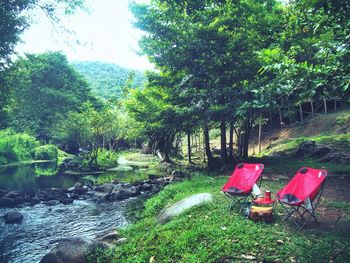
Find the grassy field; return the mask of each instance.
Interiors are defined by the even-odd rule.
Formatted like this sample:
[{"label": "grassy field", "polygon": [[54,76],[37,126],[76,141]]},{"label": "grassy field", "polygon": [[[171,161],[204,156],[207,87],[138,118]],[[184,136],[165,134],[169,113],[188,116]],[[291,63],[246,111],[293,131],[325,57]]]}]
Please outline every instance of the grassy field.
[{"label": "grassy field", "polygon": [[[168,186],[157,195],[147,201],[140,221],[121,231],[122,236],[127,237],[127,242],[117,246],[113,249],[101,253],[95,262],[244,262],[347,262],[350,255],[350,241],[349,232],[336,228],[311,228],[298,232],[295,227],[288,223],[282,222],[280,216],[281,208],[277,208],[276,219],[273,224],[258,223],[245,219],[235,211],[228,210],[229,200],[219,191],[228,177],[215,174],[208,174],[199,171],[193,175],[192,180],[188,180]],[[214,202],[190,210],[164,225],[157,224],[156,217],[163,208],[169,206],[187,196],[204,192],[213,193]],[[334,210],[340,209],[348,215],[350,208],[346,202],[326,198],[323,203]],[[287,182],[285,180],[267,180],[263,181],[263,188],[270,188],[274,193]]]},{"label": "grassy field", "polygon": [[[143,211],[136,210],[137,221],[125,229],[120,230],[121,235],[127,238],[126,242],[118,245],[110,250],[100,252],[91,262],[213,262],[217,263],[240,262],[321,262],[349,262],[350,254],[350,177],[350,164],[322,163],[314,159],[306,158],[295,158],[293,153],[302,142],[311,140],[329,147],[336,151],[350,153],[350,114],[349,110],[320,116],[300,124],[268,134],[263,144],[263,151],[259,158],[252,158],[247,162],[261,162],[265,164],[264,178],[261,189],[270,189],[274,194],[287,183],[300,167],[305,166],[328,169],[329,175],[319,209],[321,227],[310,226],[299,232],[294,225],[281,221],[283,209],[278,205],[275,210],[275,222],[270,224],[254,222],[243,217],[236,210],[228,210],[230,200],[219,191],[234,168],[228,166],[228,170],[210,174],[198,167],[204,168],[202,148],[198,151],[193,151],[193,159],[196,165],[191,179],[169,185],[156,195],[145,202]],[[190,195],[205,192],[210,193],[215,197],[212,203],[191,209],[164,225],[157,224],[157,216],[163,209]],[[149,161],[136,153],[129,153],[127,159],[132,162]],[[284,152],[291,153],[279,158],[272,158],[268,156],[275,152]],[[218,135],[213,130],[211,146],[219,145]],[[184,169],[188,169],[186,158],[175,161]],[[152,170],[158,161],[152,159]],[[277,141],[270,141],[268,137],[277,137]],[[186,143],[183,142],[183,152],[186,153]],[[202,145],[198,137],[195,141]]]}]

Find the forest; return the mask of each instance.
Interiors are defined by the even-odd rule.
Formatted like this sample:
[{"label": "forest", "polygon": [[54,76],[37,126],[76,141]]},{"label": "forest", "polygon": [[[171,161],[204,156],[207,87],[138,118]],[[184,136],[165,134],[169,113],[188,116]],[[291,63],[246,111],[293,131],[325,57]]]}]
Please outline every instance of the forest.
[{"label": "forest", "polygon": [[[157,70],[146,74],[147,80],[144,85],[141,74],[95,63],[69,63],[63,54],[52,52],[37,55],[29,54],[13,62],[9,60],[13,47],[20,38],[21,28],[4,28],[9,36],[2,34],[1,101],[0,127],[8,129],[6,139],[13,132],[27,134],[43,143],[53,144],[70,153],[77,153],[79,148],[95,152],[100,148],[108,150],[111,143],[120,140],[138,140],[148,144],[149,150],[162,156],[163,161],[170,162],[170,155],[178,154],[180,138],[194,134],[203,133],[206,158],[209,167],[214,168],[240,158],[247,158],[252,130],[259,125],[288,124],[303,120],[308,115],[302,112],[302,107],[309,109],[321,104],[332,108],[348,104],[350,87],[349,66],[349,37],[348,1],[297,1],[287,6],[279,1],[243,1],[238,4],[234,1],[152,1],[151,5],[131,4],[131,9],[136,18],[135,26],[147,33],[140,43],[142,50],[156,66]],[[212,128],[221,129],[220,158],[214,158],[209,143],[209,133]],[[16,9],[16,4],[9,4],[8,9],[14,13],[8,20],[15,24],[19,22],[23,29],[26,25]],[[0,151],[12,157],[2,156],[2,159],[16,159],[16,154],[7,149]],[[1,147],[12,147],[4,143]],[[190,153],[187,158],[191,163]],[[334,99],[335,105],[330,105]]]},{"label": "forest", "polygon": [[[0,169],[29,163],[39,170],[39,162],[55,161],[55,173],[73,175],[75,184],[64,182],[63,198],[39,199],[42,188],[33,194],[38,198],[35,204],[56,200],[63,204],[84,200],[104,202],[121,201],[150,190],[154,196],[142,203],[142,213],[133,212],[134,221],[131,227],[120,231],[116,242],[91,256],[89,262],[323,262],[325,254],[328,262],[347,262],[350,242],[343,227],[339,232],[327,229],[299,232],[281,226],[278,207],[277,221],[267,226],[242,219],[239,213],[220,216],[228,202],[218,193],[227,178],[222,178],[240,162],[265,162],[270,175],[265,188],[276,192],[289,177],[302,166],[316,166],[340,177],[330,182],[340,197],[336,202],[328,191],[324,210],[331,209],[342,214],[335,220],[349,223],[349,195],[343,188],[348,185],[350,154],[350,2],[346,0],[298,0],[290,1],[268,0],[174,0],[130,1],[129,9],[134,18],[133,26],[144,33],[139,42],[141,52],[154,66],[153,70],[143,71],[127,69],[111,63],[96,61],[69,61],[63,51],[50,51],[17,55],[15,49],[25,31],[32,25],[34,15],[41,11],[60,33],[71,30],[60,23],[61,16],[72,15],[85,8],[86,0],[14,0],[0,2]],[[165,226],[155,226],[161,210],[185,197],[204,191],[213,194],[215,202],[186,213]],[[7,195],[16,189],[0,190],[0,207],[6,207]],[[109,173],[121,170],[129,181],[125,183]],[[33,202],[33,196],[26,198],[8,197],[22,204]],[[7,258],[1,255],[7,244],[0,241],[0,261]],[[300,153],[304,144],[313,149]],[[136,175],[126,174],[133,169],[139,169]],[[48,196],[52,195],[56,187],[49,187]],[[314,251],[310,244],[318,242],[318,247]],[[91,196],[83,197],[89,190],[94,192]],[[129,236],[120,242],[120,236]],[[179,235],[177,241],[170,237]],[[131,165],[125,168],[121,162]],[[245,232],[240,226],[250,229]],[[256,233],[259,242],[253,238]]]}]

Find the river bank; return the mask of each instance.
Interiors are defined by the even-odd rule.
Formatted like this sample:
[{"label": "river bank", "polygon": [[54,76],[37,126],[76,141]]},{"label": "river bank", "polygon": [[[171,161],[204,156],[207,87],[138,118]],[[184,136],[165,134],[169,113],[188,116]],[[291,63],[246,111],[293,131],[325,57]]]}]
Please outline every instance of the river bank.
[{"label": "river bank", "polygon": [[[74,179],[65,188],[65,184],[58,188],[43,188],[32,183],[20,190],[9,189],[0,191],[0,213],[1,217],[12,211],[16,211],[24,216],[20,224],[7,224],[4,219],[0,219],[0,262],[39,262],[43,256],[53,249],[61,241],[66,238],[82,238],[88,240],[93,240],[98,236],[117,228],[125,228],[136,214],[135,209],[139,209],[141,203],[170,183],[181,180],[185,176],[180,172],[171,173],[171,169],[167,167],[158,174],[154,171],[147,173],[147,169],[154,166],[147,163],[143,160],[148,160],[149,156],[140,156],[139,161],[122,158],[119,166],[106,173],[94,175],[89,173],[79,176],[75,175],[55,174],[47,176],[39,176],[35,172],[41,164],[33,164],[33,169],[20,170],[19,179],[26,178],[37,181],[43,179],[56,181],[57,179],[68,178]],[[125,177],[127,182],[122,182]]]}]

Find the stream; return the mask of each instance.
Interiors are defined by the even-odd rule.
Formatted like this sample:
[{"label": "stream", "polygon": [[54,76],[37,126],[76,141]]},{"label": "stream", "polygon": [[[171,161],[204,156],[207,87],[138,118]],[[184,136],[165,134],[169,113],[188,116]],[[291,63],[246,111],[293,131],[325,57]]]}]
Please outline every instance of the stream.
[{"label": "stream", "polygon": [[[128,226],[127,213],[127,209],[133,202],[137,202],[138,198],[131,198],[123,201],[104,203],[97,203],[87,200],[75,200],[73,204],[67,205],[60,204],[53,206],[49,206],[41,204],[16,208],[0,208],[0,262],[19,263],[35,263],[40,261],[44,255],[48,253],[62,238],[73,237],[81,237],[87,239],[92,239],[98,235],[114,228],[122,228]],[[66,188],[73,186],[75,183],[81,181],[81,177],[72,177],[62,174],[57,174],[55,170],[55,165],[45,164],[32,164],[21,166],[0,168],[0,189],[33,190],[49,188],[49,187]],[[1,216],[10,211],[18,211],[22,213],[24,218],[21,224],[6,224]],[[109,178],[113,176],[117,178],[127,176],[138,173],[138,170],[130,169],[120,169],[100,175]]]}]

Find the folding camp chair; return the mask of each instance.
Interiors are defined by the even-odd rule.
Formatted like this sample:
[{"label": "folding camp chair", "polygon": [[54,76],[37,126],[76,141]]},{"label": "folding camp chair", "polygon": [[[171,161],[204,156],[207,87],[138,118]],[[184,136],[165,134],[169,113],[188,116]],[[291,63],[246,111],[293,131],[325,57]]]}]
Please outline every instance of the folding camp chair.
[{"label": "folding camp chair", "polygon": [[[306,167],[302,167],[286,186],[276,193],[277,199],[284,209],[286,213],[282,221],[290,220],[301,230],[312,218],[318,225],[319,223],[315,215],[315,211],[320,201],[324,186],[325,180],[327,176],[327,171],[323,169],[322,170]],[[291,215],[296,214],[296,218]],[[298,218],[299,215],[300,221]]]},{"label": "folding camp chair", "polygon": [[[234,207],[247,201],[250,196],[254,199],[255,198],[253,194],[253,189],[259,192],[259,187],[261,183],[261,175],[264,168],[264,164],[255,164],[241,163],[236,166],[233,172],[226,184],[222,188],[222,192],[232,200],[232,202],[229,207],[230,209]],[[259,180],[259,186],[256,184]]]}]

